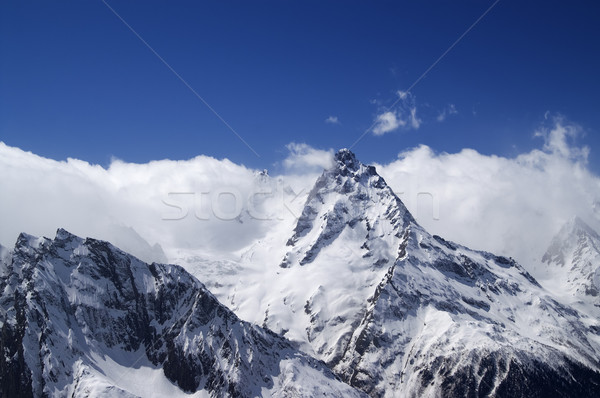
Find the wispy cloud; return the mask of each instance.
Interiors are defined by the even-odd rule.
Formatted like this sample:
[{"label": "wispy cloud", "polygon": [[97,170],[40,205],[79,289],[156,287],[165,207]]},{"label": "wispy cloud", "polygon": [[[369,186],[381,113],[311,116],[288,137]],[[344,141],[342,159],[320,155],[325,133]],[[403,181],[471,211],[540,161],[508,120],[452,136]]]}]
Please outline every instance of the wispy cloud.
[{"label": "wispy cloud", "polygon": [[398,97],[403,101],[411,97],[413,95],[406,91],[398,90],[397,93]]},{"label": "wispy cloud", "polygon": [[373,129],[372,128],[373,134],[379,136],[403,128],[408,130],[413,129],[415,130],[420,128],[422,121],[417,115],[417,108],[415,98],[411,93],[403,91],[398,91],[397,93],[399,100],[398,104],[392,109],[383,110],[375,117]]},{"label": "wispy cloud", "polygon": [[584,133],[580,125],[568,122],[564,116],[560,115],[551,115],[549,111],[544,114],[545,123],[539,129],[534,132],[534,137],[541,137],[544,141],[543,149],[547,152],[553,153],[567,158],[571,158],[587,164],[587,160],[589,153],[589,147],[575,147],[569,143]]},{"label": "wispy cloud", "polygon": [[[482,19],[495,7],[500,0],[495,0],[493,4],[468,27],[466,31],[461,34],[423,73],[412,83],[406,91],[398,91],[399,98],[387,109],[383,112],[388,112],[395,108],[395,107],[403,98],[403,93],[410,93],[413,88],[447,55]],[[374,122],[371,127],[370,127],[362,133],[350,147],[350,150],[357,145],[365,136],[367,134],[375,128],[378,123],[378,117],[376,117]],[[420,126],[420,121],[417,123],[411,123],[411,125],[416,125]],[[414,114],[416,115],[416,108]]]},{"label": "wispy cloud", "polygon": [[338,117],[336,116],[330,116],[325,119],[325,123],[332,124],[340,124],[340,121]]},{"label": "wispy cloud", "polygon": [[430,147],[423,145],[401,153],[396,161],[376,167],[421,224],[431,232],[472,247],[514,257],[525,264],[531,264],[539,259],[562,224],[576,214],[596,228],[600,228],[600,212],[594,211],[594,204],[600,202],[600,178],[586,167],[589,148],[576,145],[576,137],[582,134],[582,128],[560,116],[548,118],[534,135],[545,139],[541,147],[512,158],[483,154],[471,149],[464,149],[456,153],[436,153]]},{"label": "wispy cloud", "polygon": [[333,149],[325,150],[316,149],[304,143],[298,143],[292,142],[285,147],[289,150],[289,154],[283,162],[284,167],[290,172],[298,172],[307,173],[317,169],[320,171],[329,167],[333,164],[333,159],[334,153]]},{"label": "wispy cloud", "polygon": [[400,127],[406,125],[406,121],[400,119],[396,113],[392,111],[388,111],[381,114],[377,116],[376,120],[376,124],[373,129],[373,135],[380,135],[397,130]]},{"label": "wispy cloud", "polygon": [[438,122],[442,122],[445,121],[448,116],[457,114],[458,112],[454,104],[450,104],[442,110],[438,115],[436,119],[437,119]]},{"label": "wispy cloud", "polygon": [[417,117],[416,112],[416,107],[412,107],[410,110],[410,114],[409,118],[410,126],[414,129],[418,129],[420,126],[422,122],[422,120]]}]

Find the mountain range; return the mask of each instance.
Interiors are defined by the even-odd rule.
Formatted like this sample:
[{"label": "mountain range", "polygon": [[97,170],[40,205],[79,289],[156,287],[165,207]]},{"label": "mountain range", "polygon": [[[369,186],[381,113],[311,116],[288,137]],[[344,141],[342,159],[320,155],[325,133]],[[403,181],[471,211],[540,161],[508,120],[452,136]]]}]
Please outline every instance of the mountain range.
[{"label": "mountain range", "polygon": [[199,396],[361,396],[384,397],[492,396],[499,397],[562,396],[595,397],[600,389],[600,325],[598,294],[600,283],[600,237],[577,217],[560,230],[533,276],[513,259],[473,250],[430,233],[423,229],[374,168],[361,163],[349,149],[336,152],[334,165],[317,179],[295,224],[288,230],[279,228],[243,250],[236,259],[218,260],[182,254],[180,265],[147,264],[103,241],[79,238],[61,229],[53,240],[22,234],[13,249],[1,249],[1,311],[2,333],[0,367],[3,396],[138,396],[195,394]]}]

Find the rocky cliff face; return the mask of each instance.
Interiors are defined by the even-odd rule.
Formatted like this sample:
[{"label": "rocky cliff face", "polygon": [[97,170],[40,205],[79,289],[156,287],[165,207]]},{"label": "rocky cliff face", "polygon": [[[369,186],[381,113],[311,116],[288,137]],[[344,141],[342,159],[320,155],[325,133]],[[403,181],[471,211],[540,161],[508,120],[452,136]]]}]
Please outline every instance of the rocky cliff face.
[{"label": "rocky cliff face", "polygon": [[298,352],[289,342],[273,333],[242,321],[219,302],[201,283],[177,265],[146,264],[103,241],[79,238],[59,229],[55,239],[37,238],[22,234],[12,251],[2,250],[0,320],[2,325],[0,365],[2,395],[7,397],[46,396],[158,396],[166,390],[171,396],[194,392],[198,396],[310,396],[326,394],[341,396],[361,396],[358,392],[341,382],[320,362]]}]

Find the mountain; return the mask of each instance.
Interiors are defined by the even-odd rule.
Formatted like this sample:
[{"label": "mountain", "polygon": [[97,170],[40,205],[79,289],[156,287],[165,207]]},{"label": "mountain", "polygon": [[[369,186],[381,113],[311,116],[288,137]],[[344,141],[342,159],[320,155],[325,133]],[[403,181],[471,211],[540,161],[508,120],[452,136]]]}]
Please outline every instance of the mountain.
[{"label": "mountain", "polygon": [[323,363],[300,352],[287,340],[269,331],[240,320],[235,314],[225,307],[196,279],[179,266],[153,263],[149,265],[103,241],[80,238],[60,229],[53,240],[21,234],[13,250],[0,248],[0,319],[1,327],[0,350],[0,387],[3,397],[64,396],[74,397],[229,396],[273,396],[286,397],[327,395],[360,397],[361,393],[339,380]]},{"label": "mountain", "polygon": [[[538,269],[539,277],[548,288],[556,294],[575,304],[588,304],[600,309],[600,235],[578,217],[574,217],[566,223],[552,240],[551,244],[542,258],[542,267]],[[600,315],[600,311],[596,312]]]},{"label": "mountain", "polygon": [[594,268],[598,236],[577,220],[549,250],[546,265],[570,276],[560,282],[581,298],[572,302],[543,286],[515,260],[471,249],[428,233],[414,218],[373,167],[362,164],[349,149],[335,154],[334,165],[318,178],[296,220],[268,221],[270,232],[244,250],[225,259],[205,258],[201,252],[180,260],[183,266],[145,263],[104,241],[79,238],[61,229],[53,240],[21,234],[13,250],[0,247],[0,384],[3,396],[319,396],[426,397],[484,396],[503,397],[595,397],[600,387],[600,318],[579,303],[584,299],[594,300]]},{"label": "mountain", "polygon": [[600,383],[600,322],[558,301],[514,260],[489,253],[472,250],[430,234],[421,227],[373,167],[362,164],[351,151],[341,150],[335,156],[335,164],[318,178],[293,229],[286,235],[279,230],[252,245],[241,257],[239,268],[243,275],[232,273],[210,283],[228,286],[219,295],[241,318],[260,324],[296,342],[303,351],[324,361],[345,381],[374,397],[473,396],[525,397],[534,396],[596,396]]}]

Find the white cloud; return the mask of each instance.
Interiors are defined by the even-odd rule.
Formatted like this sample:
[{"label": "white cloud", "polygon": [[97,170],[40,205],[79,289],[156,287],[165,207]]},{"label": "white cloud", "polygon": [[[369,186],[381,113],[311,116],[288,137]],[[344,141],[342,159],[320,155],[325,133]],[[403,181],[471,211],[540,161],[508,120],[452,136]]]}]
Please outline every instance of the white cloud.
[{"label": "white cloud", "polygon": [[397,114],[391,111],[387,111],[377,116],[375,125],[373,128],[373,133],[376,135],[382,135],[389,132],[396,130],[400,127],[406,125],[406,121],[399,119]]},{"label": "white cloud", "polygon": [[[139,165],[116,160],[106,169],[80,160],[54,161],[0,143],[0,173],[3,177],[0,183],[0,218],[2,222],[0,241],[5,246],[12,246],[20,232],[53,237],[57,228],[62,227],[81,236],[90,236],[109,240],[126,250],[134,250],[140,247],[140,236],[151,244],[158,243],[165,249],[194,248],[217,252],[227,252],[238,249],[252,242],[288,214],[283,212],[283,194],[275,181],[263,183],[255,171],[228,161],[201,156],[185,161],[162,160]],[[273,201],[267,207],[264,201]],[[134,233],[128,227],[134,227]]]},{"label": "white cloud", "polygon": [[411,97],[408,96],[412,96],[412,94],[406,91],[398,90],[397,93],[398,97],[402,100],[406,100]]},{"label": "white cloud", "polygon": [[329,117],[325,119],[325,123],[332,124],[340,124],[339,118],[336,116],[329,116]]},{"label": "white cloud", "polygon": [[569,141],[574,139],[582,134],[582,128],[576,124],[566,122],[564,117],[560,115],[551,116],[547,111],[544,117],[547,122],[550,122],[550,125],[546,124],[541,126],[538,130],[534,132],[534,137],[541,137],[545,140],[543,149],[548,152],[569,158],[573,158],[586,163],[590,148],[586,147],[578,148],[570,145]]},{"label": "white cloud", "polygon": [[325,150],[316,149],[304,143],[296,143],[292,142],[286,146],[289,152],[288,157],[282,162],[288,172],[305,174],[312,173],[316,171],[320,172],[324,169],[329,168],[333,163],[333,159],[334,153],[333,149]]},{"label": "white cloud", "polygon": [[438,122],[443,122],[448,116],[453,115],[458,113],[454,104],[450,104],[442,110],[438,115],[436,119],[437,119]]},{"label": "white cloud", "polygon": [[379,136],[400,129],[398,128],[413,129],[417,129],[421,126],[422,120],[417,115],[417,109],[414,97],[411,93],[403,91],[398,91],[399,102],[391,109],[386,109],[380,112],[375,118],[373,129],[372,128],[373,134]]},{"label": "white cloud", "polygon": [[410,117],[409,115],[410,126],[414,129],[418,129],[420,126],[422,122],[422,120],[417,117],[416,112],[416,107],[412,107],[410,110]]}]

